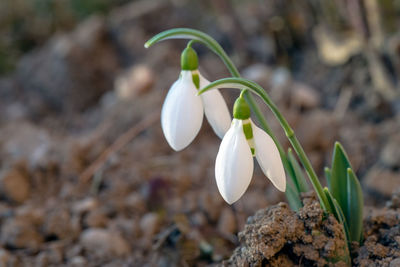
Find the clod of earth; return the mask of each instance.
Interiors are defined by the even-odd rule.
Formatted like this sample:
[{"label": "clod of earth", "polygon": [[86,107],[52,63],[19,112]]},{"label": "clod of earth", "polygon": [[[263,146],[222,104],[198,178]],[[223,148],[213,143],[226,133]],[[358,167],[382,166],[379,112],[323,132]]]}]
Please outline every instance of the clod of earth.
[{"label": "clod of earth", "polygon": [[242,245],[236,249],[230,259],[223,263],[224,266],[292,266],[296,265],[305,266],[347,266],[344,260],[346,253],[346,245],[342,228],[332,215],[326,217],[320,207],[313,194],[309,194],[304,196],[303,200],[304,206],[298,213],[293,212],[286,203],[281,203],[263,210],[258,211],[255,215],[249,218],[244,230],[238,234]]},{"label": "clod of earth", "polygon": [[[343,232],[341,226],[332,215],[325,216],[313,194],[309,193],[303,195],[304,207],[297,213],[290,210],[287,204],[283,203],[258,211],[254,216],[249,217],[244,230],[238,234],[241,244],[234,252],[230,259],[223,262],[222,266],[347,266],[344,260],[347,252]],[[368,209],[364,224],[365,229],[364,236],[365,241],[362,247],[352,249],[355,256],[353,266],[385,266],[390,267],[399,266],[400,248],[400,227],[398,223],[400,219],[400,208],[399,201],[400,191],[392,197],[385,209]]]}]

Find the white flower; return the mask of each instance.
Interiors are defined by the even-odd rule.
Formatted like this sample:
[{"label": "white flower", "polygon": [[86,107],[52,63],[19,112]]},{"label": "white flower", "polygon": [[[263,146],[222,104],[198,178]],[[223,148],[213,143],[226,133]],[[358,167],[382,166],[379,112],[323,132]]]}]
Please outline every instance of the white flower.
[{"label": "white flower", "polygon": [[286,180],[283,166],[278,149],[270,136],[258,127],[254,125],[250,118],[242,120],[234,118],[230,128],[222,140],[216,160],[215,167],[215,173],[217,185],[220,193],[226,202],[230,204],[234,203],[243,195],[250,183],[253,173],[253,153],[256,158],[263,172],[271,181],[278,190],[284,192],[286,188]]},{"label": "white flower", "polygon": [[[178,151],[183,149],[191,143],[198,133],[201,127],[203,119],[203,113],[205,113],[207,119],[217,135],[222,138],[230,126],[231,117],[227,106],[221,94],[218,90],[209,91],[197,97],[197,90],[209,84],[209,81],[202,76],[197,70],[182,70],[179,78],[171,87],[168,93],[162,108],[161,121],[163,131],[168,143],[174,150]],[[196,87],[196,79],[198,86]]]}]

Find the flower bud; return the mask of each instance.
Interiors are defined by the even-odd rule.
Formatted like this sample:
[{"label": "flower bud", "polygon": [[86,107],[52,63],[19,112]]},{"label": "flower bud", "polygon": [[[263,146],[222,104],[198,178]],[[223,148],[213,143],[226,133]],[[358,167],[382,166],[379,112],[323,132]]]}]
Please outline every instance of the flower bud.
[{"label": "flower bud", "polygon": [[193,71],[198,69],[198,57],[196,52],[192,47],[188,46],[183,51],[181,55],[181,68],[182,70],[186,70]]},{"label": "flower bud", "polygon": [[251,114],[250,108],[247,103],[245,99],[241,96],[239,97],[238,97],[234,104],[233,110],[233,114],[234,118],[238,119],[243,120],[249,119]]}]

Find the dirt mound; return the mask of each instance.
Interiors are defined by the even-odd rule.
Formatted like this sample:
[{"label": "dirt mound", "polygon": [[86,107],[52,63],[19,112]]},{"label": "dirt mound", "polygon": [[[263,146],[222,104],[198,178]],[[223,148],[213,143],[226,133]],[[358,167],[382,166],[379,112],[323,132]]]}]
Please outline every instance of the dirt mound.
[{"label": "dirt mound", "polygon": [[312,266],[347,266],[345,262],[346,249],[347,249],[344,239],[344,233],[341,226],[332,215],[326,217],[320,207],[313,194],[305,195],[303,200],[304,206],[298,213],[292,212],[286,203],[282,203],[263,210],[258,211],[255,215],[249,218],[244,230],[238,234],[242,245],[235,250],[231,258],[223,263],[224,266]]},{"label": "dirt mound", "polygon": [[[291,211],[285,202],[259,211],[249,218],[244,230],[238,234],[242,245],[236,248],[231,258],[223,263],[224,266],[346,266],[346,246],[342,229],[332,214],[326,217],[320,207],[318,202],[313,194],[308,194],[303,197],[304,207],[297,213]],[[399,200],[400,192],[398,192],[384,209],[369,208],[364,223],[364,243],[362,247],[352,249],[355,256],[353,266],[400,266],[400,227],[398,223],[400,219],[400,206]]]}]

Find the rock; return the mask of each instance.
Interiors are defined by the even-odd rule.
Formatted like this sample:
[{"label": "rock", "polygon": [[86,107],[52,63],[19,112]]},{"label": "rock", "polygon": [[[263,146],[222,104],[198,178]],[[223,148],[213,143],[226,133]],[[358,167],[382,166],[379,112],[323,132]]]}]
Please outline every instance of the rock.
[{"label": "rock", "polygon": [[156,234],[159,229],[160,224],[160,220],[159,216],[155,213],[147,213],[141,218],[140,223],[140,228],[143,234],[143,236],[150,240],[151,240],[154,235]]},{"label": "rock", "polygon": [[[1,129],[0,134],[0,138],[2,141],[2,148],[4,155],[8,161],[18,161],[25,160],[26,164],[29,169],[39,166],[41,167],[46,166],[51,162],[57,162],[58,160],[62,160],[63,142],[60,142],[54,134],[50,135],[46,129],[30,122],[22,121],[17,121],[15,122],[11,122]],[[20,165],[25,165],[21,163]]]},{"label": "rock", "polygon": [[[392,194],[391,200],[386,203],[386,207],[393,209],[400,209],[400,189],[397,189],[393,195]],[[399,240],[400,240],[400,236],[399,235]],[[400,244],[400,242],[399,241],[399,246]]]},{"label": "rock", "polygon": [[89,197],[82,200],[75,202],[72,208],[72,211],[75,213],[79,214],[92,211],[92,210],[96,209],[99,205],[99,204],[96,198]]},{"label": "rock", "polygon": [[72,267],[83,267],[87,266],[87,261],[84,257],[80,256],[75,256],[77,257],[74,257],[70,260],[69,265]]},{"label": "rock", "polygon": [[117,56],[107,34],[104,17],[95,16],[83,22],[71,33],[57,36],[52,39],[42,48],[32,52],[22,58],[17,68],[17,79],[21,87],[29,96],[26,101],[31,107],[33,115],[39,117],[47,108],[56,111],[80,111],[86,109],[97,101],[104,92],[112,89],[113,79],[118,67]]},{"label": "rock", "polygon": [[271,83],[272,88],[279,90],[283,88],[284,88],[290,84],[292,80],[290,72],[287,68],[283,67],[279,67],[275,69],[272,75],[270,85]]},{"label": "rock", "polygon": [[81,234],[80,241],[85,250],[97,257],[105,259],[108,258],[119,257],[128,255],[130,252],[130,247],[126,240],[118,233],[112,232],[105,229],[92,228],[86,230]]},{"label": "rock", "polygon": [[235,220],[235,216],[231,208],[229,207],[227,207],[223,209],[219,219],[217,229],[222,233],[227,235],[231,235],[235,233],[237,228],[237,226]]},{"label": "rock", "polygon": [[0,237],[1,243],[5,246],[13,248],[26,248],[31,250],[36,251],[43,242],[43,238],[32,223],[26,220],[10,218],[4,222],[1,229],[1,233]]},{"label": "rock", "polygon": [[9,267],[14,266],[18,266],[17,263],[17,258],[7,251],[7,250],[0,248],[0,266]]},{"label": "rock", "polygon": [[318,107],[320,104],[320,96],[317,91],[313,88],[305,84],[297,82],[296,82],[292,84],[290,98],[291,96],[291,104],[296,107],[302,109],[312,109]]},{"label": "rock", "polygon": [[73,218],[70,213],[68,209],[63,207],[57,208],[59,209],[51,210],[47,213],[47,217],[43,226],[43,230],[47,236],[54,236],[58,239],[73,239],[77,237],[79,233],[80,229],[79,223],[75,219],[75,222]]},{"label": "rock", "polygon": [[200,227],[206,225],[207,221],[207,219],[203,212],[195,212],[190,218],[191,224],[197,227]]},{"label": "rock", "polygon": [[103,210],[99,209],[95,209],[97,210],[93,210],[90,212],[89,213],[85,219],[85,224],[90,227],[93,228],[101,228],[106,227],[108,222],[108,218],[106,214]]},{"label": "rock", "polygon": [[36,226],[40,226],[40,228],[43,224],[45,212],[45,209],[42,207],[38,207],[33,205],[25,204],[23,205],[18,207],[15,211],[15,215],[19,220],[28,221],[34,225]]},{"label": "rock", "polygon": [[375,167],[369,171],[364,179],[364,184],[369,191],[376,193],[378,193],[385,197],[389,198],[395,191],[400,189],[400,183],[399,174],[390,170],[382,169]]},{"label": "rock", "polygon": [[13,202],[22,203],[29,198],[30,194],[30,186],[28,174],[24,166],[17,166],[16,167],[8,170],[3,171],[0,175],[0,191],[2,195]]},{"label": "rock", "polygon": [[154,82],[154,75],[152,70],[148,66],[144,65],[138,65],[129,69],[122,75],[117,78],[115,82],[115,89],[117,93],[118,98],[122,100],[128,100],[137,95],[145,93],[153,86]]},{"label": "rock", "polygon": [[71,259],[77,257],[78,257],[82,254],[83,250],[83,249],[82,245],[78,242],[75,242],[77,243],[69,247],[66,247],[65,256],[67,259]]},{"label": "rock", "polygon": [[62,250],[61,248],[51,248],[50,250],[46,250],[39,253],[39,254],[36,258],[36,265],[39,266],[50,266],[48,265],[54,266],[58,266],[62,263],[63,259],[63,255]]},{"label": "rock", "polygon": [[396,135],[390,137],[388,141],[384,146],[381,152],[380,159],[383,164],[388,167],[392,168],[396,168],[400,167],[400,150],[398,149],[400,146],[400,134],[396,134]]},{"label": "rock", "polygon": [[396,258],[398,259],[394,259],[392,262],[391,260],[389,267],[399,267],[400,265],[400,258]]},{"label": "rock", "polygon": [[135,192],[131,194],[125,199],[125,204],[127,208],[134,210],[135,212],[144,213],[146,210],[146,203],[143,197],[140,193],[136,192]]}]

